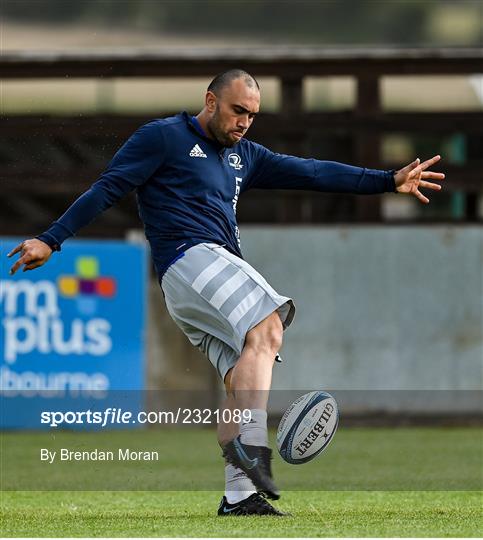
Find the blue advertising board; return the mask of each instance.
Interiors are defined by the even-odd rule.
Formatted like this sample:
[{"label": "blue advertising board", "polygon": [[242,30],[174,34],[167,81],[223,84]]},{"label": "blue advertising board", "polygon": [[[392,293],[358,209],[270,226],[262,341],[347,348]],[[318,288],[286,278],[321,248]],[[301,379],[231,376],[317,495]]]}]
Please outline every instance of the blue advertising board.
[{"label": "blue advertising board", "polygon": [[[139,401],[144,384],[146,285],[147,280],[146,249],[144,245],[117,241],[69,241],[63,247],[61,253],[54,253],[43,267],[27,272],[18,271],[13,277],[8,274],[16,256],[10,260],[5,255],[22,240],[9,238],[0,240],[0,306],[1,310],[0,345],[2,350],[0,368],[0,388],[2,407],[0,418],[0,427],[25,428],[43,427],[39,424],[39,413],[44,407],[79,408],[78,399],[100,405],[112,406],[113,391],[118,397],[125,391],[126,399]],[[136,409],[140,404],[131,402],[129,406]]]}]

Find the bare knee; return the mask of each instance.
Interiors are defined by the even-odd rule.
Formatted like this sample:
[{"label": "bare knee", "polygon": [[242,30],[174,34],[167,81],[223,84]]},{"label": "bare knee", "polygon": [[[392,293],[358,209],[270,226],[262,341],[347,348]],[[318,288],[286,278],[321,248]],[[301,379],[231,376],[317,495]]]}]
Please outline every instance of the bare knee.
[{"label": "bare knee", "polygon": [[272,356],[274,358],[282,346],[283,328],[280,318],[277,312],[274,312],[247,333],[245,342],[245,346],[253,349],[258,354],[266,354]]}]

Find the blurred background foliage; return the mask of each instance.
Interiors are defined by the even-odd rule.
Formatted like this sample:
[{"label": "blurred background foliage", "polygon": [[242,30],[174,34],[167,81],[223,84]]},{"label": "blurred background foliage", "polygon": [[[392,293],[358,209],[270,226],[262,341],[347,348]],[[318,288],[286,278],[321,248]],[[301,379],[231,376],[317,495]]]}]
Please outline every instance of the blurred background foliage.
[{"label": "blurred background foliage", "polygon": [[[3,0],[0,7],[3,21],[15,23],[95,26],[107,30],[135,30],[154,35],[184,34],[193,37],[242,39],[247,46],[252,39],[256,43],[273,43],[349,45],[357,44],[372,45],[427,46],[479,46],[482,42],[483,1],[479,0],[331,0],[244,0],[176,0]],[[96,46],[95,42],[86,42],[86,46]]]}]

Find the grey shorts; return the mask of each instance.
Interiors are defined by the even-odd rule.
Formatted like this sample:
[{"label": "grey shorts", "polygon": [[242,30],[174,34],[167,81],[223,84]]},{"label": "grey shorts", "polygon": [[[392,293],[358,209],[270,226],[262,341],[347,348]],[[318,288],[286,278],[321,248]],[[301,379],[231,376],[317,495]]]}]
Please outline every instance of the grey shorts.
[{"label": "grey shorts", "polygon": [[246,262],[217,244],[203,243],[192,247],[180,258],[171,265],[163,276],[161,284],[164,293],[167,308],[172,318],[185,334],[193,345],[199,348],[209,359],[223,380],[228,370],[235,365],[242,351],[247,332],[263,320],[273,312],[277,310],[285,330],[291,323],[295,313],[295,307],[291,299],[280,295],[269,285],[263,277]]}]

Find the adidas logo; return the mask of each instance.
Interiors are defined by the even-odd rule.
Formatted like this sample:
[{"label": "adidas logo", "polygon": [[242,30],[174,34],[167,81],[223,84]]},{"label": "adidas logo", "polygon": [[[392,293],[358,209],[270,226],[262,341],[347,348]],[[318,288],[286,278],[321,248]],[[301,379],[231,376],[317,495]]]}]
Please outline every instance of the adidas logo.
[{"label": "adidas logo", "polygon": [[206,155],[198,144],[196,144],[191,150],[189,154],[190,157],[198,157],[207,158],[207,155]]}]

